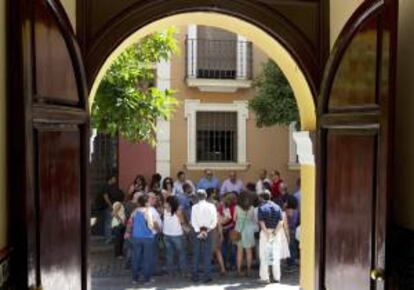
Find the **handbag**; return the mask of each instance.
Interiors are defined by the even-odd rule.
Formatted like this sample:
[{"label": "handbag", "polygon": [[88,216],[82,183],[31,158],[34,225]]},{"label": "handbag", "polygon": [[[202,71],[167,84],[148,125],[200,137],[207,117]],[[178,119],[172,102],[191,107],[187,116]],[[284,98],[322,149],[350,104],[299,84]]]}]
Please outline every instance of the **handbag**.
[{"label": "handbag", "polygon": [[233,230],[230,231],[229,236],[231,241],[234,242],[239,242],[241,239],[241,233],[233,229]]},{"label": "handbag", "polygon": [[244,219],[242,227],[241,226],[240,232],[235,230],[236,229],[231,230],[229,234],[230,240],[233,242],[239,242],[241,239],[241,233],[243,230],[244,229],[247,217],[247,213]]}]

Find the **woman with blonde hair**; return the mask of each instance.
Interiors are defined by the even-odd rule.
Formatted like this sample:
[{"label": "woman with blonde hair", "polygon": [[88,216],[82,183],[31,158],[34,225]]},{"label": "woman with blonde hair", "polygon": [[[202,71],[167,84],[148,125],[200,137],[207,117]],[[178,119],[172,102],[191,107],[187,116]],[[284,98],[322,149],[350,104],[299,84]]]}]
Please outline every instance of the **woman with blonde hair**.
[{"label": "woman with blonde hair", "polygon": [[126,218],[125,209],[122,203],[120,202],[116,202],[113,204],[112,219],[112,232],[114,239],[114,248],[115,256],[120,259],[123,258],[123,250],[124,238]]}]

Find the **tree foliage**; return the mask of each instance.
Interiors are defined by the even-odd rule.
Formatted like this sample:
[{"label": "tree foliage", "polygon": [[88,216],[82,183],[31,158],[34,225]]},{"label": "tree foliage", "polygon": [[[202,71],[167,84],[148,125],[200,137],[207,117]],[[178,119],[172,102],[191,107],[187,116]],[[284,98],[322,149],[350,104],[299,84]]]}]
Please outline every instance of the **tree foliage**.
[{"label": "tree foliage", "polygon": [[113,136],[118,134],[127,140],[134,142],[143,141],[155,145],[156,122],[158,118],[169,119],[177,104],[173,90],[161,90],[155,87],[155,65],[162,61],[168,61],[172,55],[178,51],[177,41],[174,36],[175,32],[174,27],[162,32],[153,34],[145,38],[140,42],[126,49],[114,62],[106,73],[97,91],[92,108],[92,126],[99,132]]},{"label": "tree foliage", "polygon": [[254,81],[254,86],[257,92],[254,98],[249,103],[249,107],[255,112],[256,118],[256,125],[259,127],[267,127],[275,125],[288,125],[293,122],[299,122],[299,114],[297,104],[292,89],[283,73],[276,63],[270,60],[263,65],[263,69],[259,76]]}]

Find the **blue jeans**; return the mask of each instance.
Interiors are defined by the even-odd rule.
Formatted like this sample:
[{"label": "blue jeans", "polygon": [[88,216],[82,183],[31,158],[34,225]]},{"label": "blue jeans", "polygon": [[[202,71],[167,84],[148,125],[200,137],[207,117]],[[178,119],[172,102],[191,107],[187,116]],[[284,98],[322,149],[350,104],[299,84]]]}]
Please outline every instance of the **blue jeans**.
[{"label": "blue jeans", "polygon": [[160,250],[159,248],[160,234],[155,234],[153,241],[153,252],[150,260],[151,266],[152,275],[159,274],[161,273],[161,269],[157,268],[159,259],[159,254]]},{"label": "blue jeans", "polygon": [[173,273],[174,263],[174,258],[175,254],[178,254],[180,271],[183,273],[186,271],[186,255],[184,245],[184,236],[169,236],[165,235],[164,238],[166,253],[166,257],[167,267],[168,273],[172,274]]},{"label": "blue jeans", "polygon": [[131,268],[132,262],[132,254],[133,248],[131,239],[125,239],[124,243],[125,261],[125,268],[127,269]]},{"label": "blue jeans", "polygon": [[[200,239],[195,237],[193,244],[194,248],[193,255],[193,263],[194,261],[193,270],[193,279],[198,280],[199,276],[199,272],[201,256],[203,258],[204,272],[204,279],[211,279],[212,269],[211,261],[212,257],[212,246],[213,242],[211,232],[210,232],[205,240]],[[199,233],[195,233],[196,237]]]},{"label": "blue jeans", "polygon": [[131,238],[132,248],[132,279],[138,282],[141,269],[143,273],[144,279],[146,281],[150,281],[152,273],[152,268],[151,270],[153,255],[154,243],[153,238]]}]

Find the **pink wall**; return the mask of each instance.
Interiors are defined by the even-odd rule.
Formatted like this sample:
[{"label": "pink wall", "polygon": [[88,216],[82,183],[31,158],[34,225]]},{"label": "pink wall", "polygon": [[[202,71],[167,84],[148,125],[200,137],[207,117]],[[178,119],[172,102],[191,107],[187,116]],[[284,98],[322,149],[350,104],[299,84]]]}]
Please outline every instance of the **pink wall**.
[{"label": "pink wall", "polygon": [[156,170],[156,152],[154,147],[153,149],[150,145],[143,143],[137,144],[133,144],[126,141],[121,138],[119,140],[119,184],[120,188],[126,192],[136,175],[141,174],[145,176],[148,181],[152,174],[154,174]]}]

